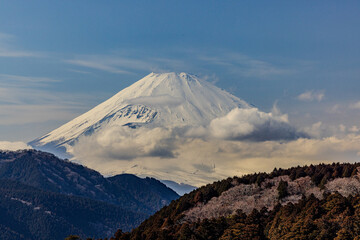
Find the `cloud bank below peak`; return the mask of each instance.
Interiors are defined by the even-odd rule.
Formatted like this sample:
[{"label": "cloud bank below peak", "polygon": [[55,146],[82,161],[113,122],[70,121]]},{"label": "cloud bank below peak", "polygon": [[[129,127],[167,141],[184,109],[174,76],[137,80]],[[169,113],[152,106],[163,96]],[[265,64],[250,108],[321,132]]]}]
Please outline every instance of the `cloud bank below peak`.
[{"label": "cloud bank below peak", "polygon": [[149,127],[145,125],[134,129],[126,126],[105,126],[100,130],[89,136],[81,136],[78,141],[70,150],[77,157],[82,156],[84,159],[89,154],[100,157],[104,156],[110,159],[130,161],[137,158],[146,157],[175,158],[178,154],[177,150],[186,142],[196,139],[200,139],[204,141],[248,141],[252,142],[275,141],[288,141],[295,140],[302,137],[307,138],[308,134],[299,131],[289,123],[288,119],[286,114],[274,113],[266,113],[261,111],[256,108],[235,108],[225,116],[213,119],[207,126],[195,126],[175,127],[169,128],[165,126]]},{"label": "cloud bank below peak", "polygon": [[[243,158],[248,160],[249,156],[262,159],[269,158],[269,166],[272,160],[268,155],[273,151],[271,146],[285,150],[283,146],[308,138],[306,134],[299,131],[289,123],[287,116],[276,111],[269,113],[263,112],[256,108],[243,109],[235,108],[226,115],[212,120],[208,125],[195,127],[193,126],[168,128],[164,127],[150,127],[144,126],[134,129],[123,126],[108,126],[90,136],[82,136],[76,144],[68,149],[74,155],[76,160],[88,166],[96,169],[107,175],[122,173],[132,173],[141,176],[150,176],[198,186],[209,182],[236,174],[249,172],[236,164],[235,169],[232,164]],[[269,150],[269,152],[264,151],[252,153],[254,146]],[[254,168],[251,163],[249,168]]]}]

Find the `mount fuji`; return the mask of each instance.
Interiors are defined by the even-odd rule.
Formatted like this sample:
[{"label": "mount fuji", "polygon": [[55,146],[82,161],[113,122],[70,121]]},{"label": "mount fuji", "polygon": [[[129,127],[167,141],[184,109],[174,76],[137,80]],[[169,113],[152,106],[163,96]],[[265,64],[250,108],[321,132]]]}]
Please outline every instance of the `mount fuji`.
[{"label": "mount fuji", "polygon": [[33,148],[52,152],[58,155],[62,156],[74,146],[82,136],[90,136],[106,128],[113,127],[126,127],[134,129],[145,127],[149,128],[160,127],[179,127],[190,126],[194,127],[209,124],[213,119],[224,116],[230,112],[233,108],[250,108],[249,104],[242,100],[208,82],[197,77],[197,76],[185,73],[172,73],[151,73],[94,108],[51,132],[29,143]]},{"label": "mount fuji", "polygon": [[35,149],[53,153],[62,158],[66,158],[96,170],[107,176],[119,174],[134,174],[140,177],[151,177],[168,182],[184,183],[180,186],[199,186],[227,177],[252,172],[253,164],[251,159],[244,163],[242,159],[257,151],[262,141],[268,147],[272,147],[270,141],[290,141],[305,136],[290,124],[286,114],[282,114],[276,108],[270,113],[263,112],[235,96],[194,75],[183,73],[151,73],[94,108],[47,134],[29,143]]}]

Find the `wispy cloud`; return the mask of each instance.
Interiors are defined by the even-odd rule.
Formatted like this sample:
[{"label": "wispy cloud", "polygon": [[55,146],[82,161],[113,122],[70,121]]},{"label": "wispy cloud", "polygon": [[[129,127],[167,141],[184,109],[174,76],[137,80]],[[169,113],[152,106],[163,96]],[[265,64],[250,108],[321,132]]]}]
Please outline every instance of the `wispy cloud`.
[{"label": "wispy cloud", "polygon": [[132,52],[131,57],[123,56],[120,51],[106,55],[82,55],[76,56],[72,59],[65,60],[65,62],[73,65],[119,74],[129,74],[141,71],[154,71],[158,72],[171,71],[182,71],[191,72],[195,69],[202,69],[207,65],[206,69],[211,68],[207,66],[215,66],[225,68],[227,72],[233,73],[237,75],[249,77],[260,77],[275,76],[292,74],[296,71],[288,66],[279,66],[273,63],[258,59],[239,53],[215,53],[217,52],[209,53],[210,52],[205,53],[199,50],[192,51],[185,51],[181,53],[183,55],[179,58],[175,58],[163,57],[149,53],[137,52]]},{"label": "wispy cloud", "polygon": [[[25,104],[27,103],[22,104],[18,103],[14,104],[0,104],[0,125],[20,125],[32,123],[35,124],[42,123],[50,121],[59,121],[61,122],[68,121],[78,116],[80,111],[80,113],[83,112],[87,109],[83,107],[60,103],[54,103],[52,102],[47,104],[43,103]],[[39,136],[33,136],[34,138]],[[27,136],[23,136],[24,138]]]},{"label": "wispy cloud", "polygon": [[14,75],[4,74],[0,74],[0,104],[30,104],[43,102],[44,103],[53,101],[56,94],[51,93],[41,89],[41,88],[54,83],[61,81],[56,79],[45,77],[28,76]]},{"label": "wispy cloud", "polygon": [[42,57],[45,55],[42,53],[32,51],[22,50],[17,47],[13,46],[16,39],[16,37],[12,35],[4,33],[0,33],[0,57],[14,58],[33,57]]},{"label": "wispy cloud", "polygon": [[91,59],[87,59],[89,60],[66,60],[66,62],[71,64],[83,67],[95,69],[104,71],[112,73],[121,74],[130,74],[131,72],[124,70],[121,69],[116,66],[118,64],[116,64],[112,61],[107,61],[105,62],[100,60]]},{"label": "wispy cloud", "polygon": [[0,57],[9,57],[13,58],[26,57],[41,57],[42,55],[38,53],[31,52],[25,51],[19,51],[6,48],[0,46]]},{"label": "wispy cloud", "polygon": [[60,80],[46,77],[25,76],[20,75],[0,74],[0,86],[4,87],[5,86],[22,87],[33,86],[31,87],[45,85],[51,83],[60,82]]},{"label": "wispy cloud", "polygon": [[100,55],[83,55],[77,56],[73,59],[68,59],[64,62],[74,65],[91,69],[99,70],[111,73],[120,74],[132,74],[136,73],[140,71],[148,72],[153,71],[159,72],[168,71],[186,71],[188,68],[184,62],[179,60],[166,58],[157,57],[153,57],[150,55],[142,55],[138,57],[139,53],[133,55],[133,57],[125,57],[118,54]]},{"label": "wispy cloud", "polygon": [[88,71],[79,70],[73,69],[67,69],[67,71],[78,73],[83,74],[92,74],[92,72]]},{"label": "wispy cloud", "polygon": [[0,87],[0,125],[7,125],[45,122],[51,120],[69,120],[75,117],[80,113],[85,111],[89,108],[85,104],[90,98],[90,96],[79,94],[75,96],[65,93],[54,93],[44,89],[40,89],[36,86],[27,84],[26,86],[16,87],[13,86],[9,87]]},{"label": "wispy cloud", "polygon": [[206,63],[216,65],[227,68],[228,71],[235,72],[240,75],[250,77],[260,77],[281,75],[285,75],[290,74],[294,72],[294,70],[288,67],[277,66],[274,64],[260,59],[256,59],[246,55],[239,53],[224,53],[222,54],[214,55],[212,56],[208,54],[198,54],[197,57],[200,60]]},{"label": "wispy cloud", "polygon": [[4,47],[5,46],[0,46],[0,57],[20,58],[23,57],[41,57],[44,55],[39,53],[27,51],[21,51],[8,48]]},{"label": "wispy cloud", "polygon": [[342,106],[340,104],[336,104],[332,106],[327,110],[328,113],[335,114],[341,113]]},{"label": "wispy cloud", "polygon": [[0,125],[8,125],[45,122],[51,120],[69,120],[75,117],[80,113],[88,109],[86,102],[93,102],[94,96],[83,94],[78,94],[74,95],[62,92],[55,92],[47,90],[47,86],[59,82],[60,80],[47,77],[24,76],[14,75],[0,74]]},{"label": "wispy cloud", "polygon": [[324,91],[320,91],[310,90],[303,93],[298,96],[297,97],[298,100],[303,101],[317,101],[319,102],[323,100],[325,96],[325,95]]}]

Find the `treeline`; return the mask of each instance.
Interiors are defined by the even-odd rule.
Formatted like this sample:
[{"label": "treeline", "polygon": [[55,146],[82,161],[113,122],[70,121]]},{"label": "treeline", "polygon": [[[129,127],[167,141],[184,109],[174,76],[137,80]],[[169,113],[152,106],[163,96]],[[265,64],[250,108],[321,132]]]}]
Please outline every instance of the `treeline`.
[{"label": "treeline", "polygon": [[229,217],[222,217],[215,219],[207,219],[193,223],[173,224],[168,221],[150,231],[141,231],[135,230],[131,233],[123,233],[119,230],[110,240],[150,239],[175,240],[195,239],[204,240],[267,240],[290,239],[329,239],[348,240],[359,239],[360,231],[360,196],[354,196],[344,197],[337,193],[327,195],[322,201],[312,196],[305,198],[296,204],[289,204],[285,206],[277,205],[275,209],[269,212],[265,209],[259,211],[255,210],[250,214],[246,215],[241,211],[234,215]]},{"label": "treeline", "polygon": [[214,197],[219,196],[223,192],[240,183],[245,184],[260,184],[269,178],[273,178],[285,175],[289,175],[292,180],[302,177],[309,176],[317,186],[322,187],[330,180],[337,178],[355,176],[360,163],[352,164],[347,163],[343,164],[336,163],[328,164],[313,165],[302,167],[295,167],[288,169],[275,169],[270,173],[259,173],[246,175],[242,177],[230,178],[207,185],[185,195],[159,211],[144,222],[130,233],[123,233],[120,229],[111,240],[169,239],[314,239],[352,239],[360,233],[359,218],[360,196],[345,198],[339,194],[328,195],[323,200],[319,200],[314,197],[304,198],[297,204],[290,204],[285,206],[277,205],[270,213],[265,209],[260,211],[254,210],[249,216],[239,210],[235,215],[228,217],[223,217],[188,223],[183,221],[183,213],[200,202],[205,203]]}]

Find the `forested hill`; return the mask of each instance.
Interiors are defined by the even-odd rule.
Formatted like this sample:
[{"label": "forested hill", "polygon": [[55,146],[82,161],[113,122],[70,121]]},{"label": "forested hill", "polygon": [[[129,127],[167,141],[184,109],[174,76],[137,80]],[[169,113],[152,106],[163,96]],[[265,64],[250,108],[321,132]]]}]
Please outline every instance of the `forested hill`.
[{"label": "forested hill", "polygon": [[110,231],[115,231],[119,228],[124,229],[130,229],[137,226],[146,216],[145,214],[137,213],[124,209],[116,205],[92,199],[62,194],[41,190],[15,181],[0,179],[0,240],[60,240],[71,234],[76,234],[80,236],[88,236],[97,237],[111,235]]},{"label": "forested hill", "polygon": [[106,178],[96,171],[75,163],[66,160],[58,159],[54,154],[33,150],[21,150],[19,151],[0,151],[0,179],[10,179],[16,181],[47,191],[84,197],[117,205],[135,212],[145,213],[145,215],[151,215],[165,205],[169,204],[173,200],[179,197],[175,192],[156,179],[147,178],[143,179],[133,175],[125,174],[118,175],[108,178]]},{"label": "forested hill", "polygon": [[19,151],[0,151],[0,240],[34,239],[38,240],[45,239],[60,240],[73,233],[82,237],[101,237],[110,236],[119,228],[127,231],[135,227],[152,214],[178,197],[176,193],[157,180],[152,178],[143,179],[130,174],[124,174],[106,178],[96,171],[66,160],[61,160],[52,154],[34,150],[23,150]]},{"label": "forested hill", "polygon": [[360,233],[360,178],[359,171],[360,163],[352,164],[342,164],[336,163],[329,165],[322,164],[314,166],[296,167],[288,169],[275,169],[270,173],[260,173],[226,179],[200,188],[184,196],[165,207],[145,221],[140,226],[129,233],[124,233],[119,230],[112,239],[120,240],[151,239],[201,239],[205,240],[218,239],[304,239],[359,239]]}]

